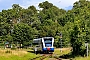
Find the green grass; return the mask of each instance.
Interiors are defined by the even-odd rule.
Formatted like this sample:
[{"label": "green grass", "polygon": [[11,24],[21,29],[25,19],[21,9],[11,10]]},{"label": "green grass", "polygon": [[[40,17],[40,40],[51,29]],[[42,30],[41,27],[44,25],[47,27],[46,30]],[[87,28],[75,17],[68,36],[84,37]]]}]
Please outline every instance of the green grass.
[{"label": "green grass", "polygon": [[5,56],[0,56],[0,60],[28,60],[36,57],[37,55],[29,53],[23,56],[12,55],[7,57]]},{"label": "green grass", "polygon": [[90,56],[86,57],[80,57],[82,56],[74,58],[74,60],[90,60]]},{"label": "green grass", "polygon": [[0,60],[27,60],[33,58],[37,57],[36,56],[36,55],[29,53],[23,56],[12,55],[8,57],[2,56],[0,56]]}]

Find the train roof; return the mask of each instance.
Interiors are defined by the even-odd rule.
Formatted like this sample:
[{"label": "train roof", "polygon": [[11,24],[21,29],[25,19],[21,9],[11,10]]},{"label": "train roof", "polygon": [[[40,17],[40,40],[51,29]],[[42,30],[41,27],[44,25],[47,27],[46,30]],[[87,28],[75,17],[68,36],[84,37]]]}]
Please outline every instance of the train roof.
[{"label": "train roof", "polygon": [[52,37],[42,37],[45,38],[54,38]]},{"label": "train roof", "polygon": [[52,37],[42,37],[45,38],[54,38]]},{"label": "train roof", "polygon": [[33,43],[40,43],[42,39],[43,38],[46,39],[50,39],[54,37],[43,37],[42,38],[41,38],[33,39]]},{"label": "train roof", "polygon": [[35,39],[32,39],[36,41],[37,40],[41,40],[43,38],[39,38]]},{"label": "train roof", "polygon": [[33,39],[33,43],[40,43],[42,39],[43,38],[39,38],[37,39]]}]

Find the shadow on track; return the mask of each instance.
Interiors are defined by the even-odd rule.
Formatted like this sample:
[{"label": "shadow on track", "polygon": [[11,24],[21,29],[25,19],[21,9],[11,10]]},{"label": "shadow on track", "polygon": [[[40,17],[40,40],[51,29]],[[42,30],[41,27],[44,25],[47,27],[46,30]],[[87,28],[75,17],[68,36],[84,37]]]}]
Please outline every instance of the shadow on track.
[{"label": "shadow on track", "polygon": [[38,54],[54,54],[51,52],[43,52],[39,51],[36,53],[33,51],[26,51],[28,52]]}]

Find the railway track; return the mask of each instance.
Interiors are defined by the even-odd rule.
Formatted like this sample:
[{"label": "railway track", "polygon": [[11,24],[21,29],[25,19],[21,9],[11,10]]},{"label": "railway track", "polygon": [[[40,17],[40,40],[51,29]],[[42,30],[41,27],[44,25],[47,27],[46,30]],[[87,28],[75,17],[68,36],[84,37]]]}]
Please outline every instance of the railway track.
[{"label": "railway track", "polygon": [[55,60],[63,60],[60,58],[56,57],[56,55],[50,54],[41,54],[41,56],[36,57],[32,59],[29,60],[43,60],[47,58],[47,57],[52,59],[49,59],[52,60],[54,59]]},{"label": "railway track", "polygon": [[51,55],[52,54],[41,54],[41,56],[36,57],[32,59],[29,60],[37,60],[38,59],[43,60],[47,57]]}]

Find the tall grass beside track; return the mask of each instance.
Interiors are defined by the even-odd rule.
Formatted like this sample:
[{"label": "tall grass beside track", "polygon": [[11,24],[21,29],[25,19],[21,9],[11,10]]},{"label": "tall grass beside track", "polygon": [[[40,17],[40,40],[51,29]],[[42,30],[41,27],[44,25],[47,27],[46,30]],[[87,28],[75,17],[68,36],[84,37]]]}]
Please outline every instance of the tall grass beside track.
[{"label": "tall grass beside track", "polygon": [[82,57],[80,56],[73,59],[74,60],[90,60],[90,56],[86,57]]},{"label": "tall grass beside track", "polygon": [[38,56],[40,56],[33,53],[28,52],[24,50],[16,50],[4,49],[0,49],[0,60],[26,60],[37,57]]},{"label": "tall grass beside track", "polygon": [[59,48],[57,48],[55,49],[53,54],[64,55],[62,54],[67,54],[71,52],[71,48],[62,48],[62,52],[60,51],[61,49]]}]

